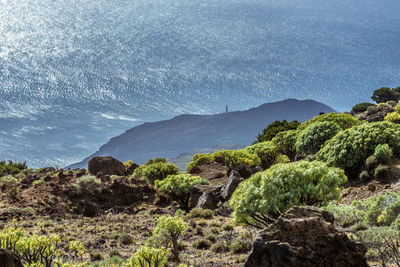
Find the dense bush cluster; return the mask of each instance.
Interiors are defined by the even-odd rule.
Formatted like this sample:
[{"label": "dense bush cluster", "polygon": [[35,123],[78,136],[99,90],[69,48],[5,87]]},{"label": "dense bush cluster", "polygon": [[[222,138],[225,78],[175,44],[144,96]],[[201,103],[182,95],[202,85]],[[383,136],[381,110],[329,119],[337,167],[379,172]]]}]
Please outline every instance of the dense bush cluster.
[{"label": "dense bush cluster", "polygon": [[255,154],[250,153],[245,150],[220,150],[222,151],[217,151],[211,154],[208,153],[204,154],[197,154],[193,157],[193,161],[187,165],[187,172],[191,172],[194,167],[197,167],[205,164],[210,163],[217,161],[231,168],[232,167],[238,166],[242,164],[251,167],[257,166],[261,164],[260,158]]},{"label": "dense bush cluster", "polygon": [[10,174],[16,174],[28,168],[26,162],[22,163],[16,163],[12,161],[8,161],[8,163],[7,163],[4,161],[0,161],[0,176]]},{"label": "dense bush cluster", "polygon": [[302,131],[299,134],[296,141],[296,149],[300,152],[306,154],[314,154],[319,151],[321,147],[325,144],[325,142],[329,140],[338,133],[341,129],[336,123],[327,121],[322,122],[316,122],[311,124]]},{"label": "dense bush cluster", "polygon": [[155,187],[164,195],[168,198],[177,201],[183,209],[188,210],[191,189],[196,185],[206,185],[211,183],[207,180],[197,176],[193,176],[189,174],[179,174],[177,175],[170,175],[166,178],[162,180],[155,180]]},{"label": "dense bush cluster", "polygon": [[388,192],[383,195],[375,196],[363,201],[355,201],[349,205],[339,205],[331,202],[325,209],[333,213],[338,224],[351,230],[358,240],[365,244],[368,248],[367,256],[373,261],[379,261],[384,266],[389,266],[399,256],[400,242],[399,229],[400,231],[400,196],[398,193]]},{"label": "dense bush cluster", "polygon": [[233,209],[233,219],[235,223],[252,225],[258,227],[266,226],[279,216],[290,208],[295,205],[315,205],[319,206],[340,198],[340,193],[339,186],[348,181],[342,169],[328,167],[325,163],[317,161],[310,162],[306,161],[299,161],[297,162],[282,164],[277,164],[262,172],[257,173],[250,178],[241,183],[234,193],[230,201],[230,205]]},{"label": "dense bush cluster", "polygon": [[301,124],[296,120],[289,122],[286,120],[282,120],[284,121],[275,121],[267,126],[267,127],[263,129],[262,133],[260,133],[257,137],[257,142],[261,142],[268,141],[272,140],[279,132],[281,132],[289,130],[294,130]]},{"label": "dense bush cluster", "polygon": [[343,168],[348,175],[355,176],[365,169],[365,162],[368,157],[374,153],[376,147],[381,144],[387,144],[393,150],[393,155],[398,156],[400,152],[400,126],[389,122],[377,122],[373,123],[368,123],[360,125],[339,133],[326,143],[324,147],[316,154],[317,158],[326,162],[330,165]]},{"label": "dense bush cluster", "polygon": [[12,251],[19,255],[24,262],[29,265],[33,266],[37,266],[52,267],[59,255],[59,244],[61,240],[60,236],[54,235],[49,237],[45,236],[34,235],[30,236],[26,236],[24,232],[21,228],[16,228],[12,226],[6,226],[0,233],[0,248],[7,249]]}]

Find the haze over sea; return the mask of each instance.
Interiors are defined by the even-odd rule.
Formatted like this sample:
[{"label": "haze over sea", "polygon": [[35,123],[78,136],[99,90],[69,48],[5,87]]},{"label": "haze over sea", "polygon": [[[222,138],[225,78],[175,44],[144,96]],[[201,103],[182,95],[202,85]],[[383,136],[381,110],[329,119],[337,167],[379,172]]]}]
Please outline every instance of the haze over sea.
[{"label": "haze over sea", "polygon": [[314,99],[341,111],[350,109],[357,102],[368,101],[372,90],[382,86],[400,86],[400,5],[398,0],[229,0],[140,0],[0,0],[0,159],[25,160],[33,167],[48,165],[64,166],[80,160],[95,151],[110,138],[140,123],[168,118],[183,113],[213,113],[223,111],[227,103],[231,110],[241,110],[265,103],[287,98]]}]

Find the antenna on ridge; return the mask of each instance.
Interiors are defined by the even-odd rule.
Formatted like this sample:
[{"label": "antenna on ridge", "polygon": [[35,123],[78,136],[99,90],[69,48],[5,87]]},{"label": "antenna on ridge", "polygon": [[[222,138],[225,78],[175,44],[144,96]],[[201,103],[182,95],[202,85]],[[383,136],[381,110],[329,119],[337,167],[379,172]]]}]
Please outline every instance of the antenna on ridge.
[{"label": "antenna on ridge", "polygon": [[228,113],[228,105],[226,105],[225,112]]}]

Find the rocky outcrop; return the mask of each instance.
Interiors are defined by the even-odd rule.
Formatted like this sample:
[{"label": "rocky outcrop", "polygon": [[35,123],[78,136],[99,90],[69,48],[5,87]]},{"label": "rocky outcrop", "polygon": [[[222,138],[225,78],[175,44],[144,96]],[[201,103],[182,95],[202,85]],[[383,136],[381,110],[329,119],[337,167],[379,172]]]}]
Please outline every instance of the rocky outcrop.
[{"label": "rocky outcrop", "polygon": [[110,157],[96,156],[98,157],[94,157],[88,162],[88,167],[90,174],[97,176],[114,175],[123,175],[126,173],[126,169],[122,162],[121,162],[114,158]]},{"label": "rocky outcrop", "polygon": [[266,229],[260,232],[253,244],[251,252],[245,264],[246,267],[282,267],[337,266],[368,266],[365,258],[366,248],[361,244],[350,240],[345,233],[334,228],[334,218],[331,213],[312,207],[293,207]]},{"label": "rocky outcrop", "polygon": [[0,249],[0,267],[23,267],[23,265],[19,256],[12,252],[8,250],[2,249]]},{"label": "rocky outcrop", "polygon": [[244,180],[237,171],[232,171],[230,174],[228,181],[221,191],[221,197],[226,201],[228,201],[240,183]]}]

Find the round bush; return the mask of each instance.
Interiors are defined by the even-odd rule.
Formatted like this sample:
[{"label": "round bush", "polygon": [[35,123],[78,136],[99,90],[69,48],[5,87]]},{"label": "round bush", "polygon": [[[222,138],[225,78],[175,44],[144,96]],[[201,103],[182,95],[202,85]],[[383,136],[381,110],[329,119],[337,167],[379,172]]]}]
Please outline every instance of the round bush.
[{"label": "round bush", "polygon": [[244,150],[252,154],[256,154],[261,160],[261,166],[265,169],[276,163],[284,163],[289,161],[289,160],[286,156],[282,155],[279,153],[277,148],[272,141],[266,141],[254,144],[245,148]]},{"label": "round bush", "polygon": [[346,129],[361,124],[361,122],[349,114],[333,113],[327,113],[329,114],[324,114],[317,116],[310,120],[300,125],[297,129],[298,130],[303,130],[309,126],[309,125],[314,123],[317,122],[333,122],[337,124],[341,129]]},{"label": "round bush", "polygon": [[328,167],[325,163],[318,161],[309,162],[307,161],[300,161],[296,162],[283,164],[277,164],[262,172],[257,173],[240,184],[234,193],[229,203],[233,210],[233,219],[236,224],[246,224],[261,228],[274,221],[279,215],[295,205],[323,205],[332,200],[336,200],[340,198],[340,190],[339,186],[347,181],[344,171],[338,168]]},{"label": "round bush", "polygon": [[141,171],[141,178],[151,184],[153,184],[157,180],[161,180],[165,179],[168,175],[177,174],[179,168],[173,164],[171,163],[157,162],[144,167]]},{"label": "round bush", "polygon": [[381,144],[388,144],[392,151],[394,156],[400,155],[400,125],[395,124],[388,122],[376,122],[372,123],[366,123],[346,130],[339,133],[326,143],[322,149],[316,154],[317,159],[327,162],[329,165],[343,168],[349,176],[357,176],[363,170],[366,159],[371,155],[373,155],[376,147]]},{"label": "round bush", "polygon": [[316,122],[311,124],[306,128],[302,131],[299,134],[296,141],[296,147],[297,151],[307,154],[314,154],[319,151],[323,144],[337,134],[341,129],[336,123],[330,122]]},{"label": "round bush", "polygon": [[278,152],[290,158],[288,159],[294,159],[297,153],[296,146],[296,142],[299,131],[297,130],[288,130],[290,131],[281,132],[276,135],[273,139],[272,141],[276,147]]}]

